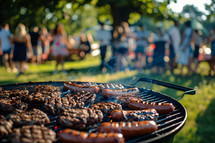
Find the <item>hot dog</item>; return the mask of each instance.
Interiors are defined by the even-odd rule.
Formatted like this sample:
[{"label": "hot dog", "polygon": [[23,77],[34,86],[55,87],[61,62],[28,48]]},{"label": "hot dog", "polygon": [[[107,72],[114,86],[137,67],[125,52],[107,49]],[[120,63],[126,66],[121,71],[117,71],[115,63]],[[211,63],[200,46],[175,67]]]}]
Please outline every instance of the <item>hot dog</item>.
[{"label": "hot dog", "polygon": [[138,110],[152,108],[156,110],[159,114],[166,114],[171,112],[174,111],[175,108],[173,104],[171,103],[152,103],[144,102],[140,100],[139,101],[135,100],[131,100],[129,104],[129,108],[134,110]]},{"label": "hot dog", "polygon": [[98,93],[99,91],[99,87],[95,86],[85,85],[80,85],[76,83],[69,82],[65,82],[64,85],[64,87],[67,91],[68,89],[74,91],[74,92],[78,92],[85,91],[93,93]]},{"label": "hot dog", "polygon": [[129,94],[136,95],[138,95],[139,91],[138,88],[130,88],[128,89],[116,90],[104,89],[102,92],[103,97],[108,98],[113,98],[117,96]]},{"label": "hot dog", "polygon": [[110,115],[110,118],[114,121],[136,121],[153,120],[157,120],[157,119],[159,115],[155,109],[146,109],[144,110],[113,110]]},{"label": "hot dog", "polygon": [[75,130],[69,129],[65,129],[60,133],[59,134],[59,139],[64,143],[123,143],[125,142],[122,134],[118,133],[92,133],[82,132]]},{"label": "hot dog", "polygon": [[158,127],[155,121],[141,121],[137,122],[115,122],[109,123],[111,122],[106,122],[100,125],[98,129],[98,132],[105,133],[122,133],[124,137],[132,137],[143,136],[143,135],[152,133],[158,129]]}]

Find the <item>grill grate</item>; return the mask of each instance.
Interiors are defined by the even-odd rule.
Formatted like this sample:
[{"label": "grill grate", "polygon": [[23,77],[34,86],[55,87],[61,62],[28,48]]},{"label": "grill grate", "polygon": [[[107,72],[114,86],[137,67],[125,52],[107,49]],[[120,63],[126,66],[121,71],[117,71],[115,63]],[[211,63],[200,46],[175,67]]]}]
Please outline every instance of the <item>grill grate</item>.
[{"label": "grill grate", "polygon": [[[187,117],[187,113],[184,107],[176,100],[161,93],[155,92],[154,91],[143,88],[139,88],[140,92],[139,92],[138,96],[142,98],[143,101],[153,102],[157,102],[157,103],[161,102],[165,103],[168,102],[172,103],[175,107],[175,109],[172,113],[168,114],[160,115],[157,121],[156,122],[158,125],[158,130],[154,133],[139,137],[126,139],[126,143],[141,142],[156,142],[165,139],[163,138],[173,137],[183,126],[185,122]],[[45,85],[49,84],[50,85],[63,87],[63,82],[37,82],[35,83],[25,83],[21,84],[9,85],[1,86],[5,89],[8,89],[28,87],[33,86],[45,84]],[[56,115],[54,116],[52,115],[48,115],[50,119],[50,123],[44,126],[50,127],[48,128],[52,129],[57,133],[61,131],[62,127],[58,124],[57,120],[58,120]],[[101,102],[101,93],[98,93],[98,95],[96,99],[95,98],[95,103],[97,102]],[[87,130],[90,132],[95,132],[98,130],[94,127],[92,127]],[[99,85],[102,83],[90,83],[91,84],[95,85]],[[130,88],[134,86],[132,86],[125,86],[122,88]],[[67,93],[68,92],[62,92],[62,96]],[[102,103],[106,101],[106,99],[102,99]],[[77,82],[79,84],[84,82]],[[89,84],[89,83],[85,83],[85,84]],[[112,87],[114,86],[109,86]]]}]

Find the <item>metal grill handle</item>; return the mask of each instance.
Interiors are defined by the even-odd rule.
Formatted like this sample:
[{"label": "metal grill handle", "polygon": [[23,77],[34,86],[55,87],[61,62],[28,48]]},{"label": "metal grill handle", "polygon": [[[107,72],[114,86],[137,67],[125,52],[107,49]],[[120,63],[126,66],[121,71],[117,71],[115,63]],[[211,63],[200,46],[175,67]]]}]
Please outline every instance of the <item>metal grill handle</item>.
[{"label": "metal grill handle", "polygon": [[177,90],[184,91],[184,92],[180,98],[178,99],[176,100],[178,100],[182,99],[185,94],[195,95],[196,91],[195,89],[185,87],[177,85],[170,83],[165,82],[153,79],[147,78],[141,78],[137,80],[136,83],[132,84],[133,85],[134,85],[139,82],[147,82],[153,84],[159,85],[170,88]]}]

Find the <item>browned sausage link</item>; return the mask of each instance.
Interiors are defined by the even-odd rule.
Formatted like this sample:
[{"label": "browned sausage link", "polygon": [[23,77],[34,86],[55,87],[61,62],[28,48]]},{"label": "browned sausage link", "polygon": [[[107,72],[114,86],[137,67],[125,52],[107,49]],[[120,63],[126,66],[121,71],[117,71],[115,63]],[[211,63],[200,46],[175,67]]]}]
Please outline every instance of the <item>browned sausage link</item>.
[{"label": "browned sausage link", "polygon": [[76,84],[78,83],[65,82],[64,84],[64,88],[68,90],[68,89],[76,92],[87,91],[93,93],[98,93],[99,91],[99,87],[95,86],[83,85]]},{"label": "browned sausage link", "polygon": [[155,109],[146,109],[144,110],[113,110],[110,114],[110,118],[114,121],[128,121],[132,120],[136,121],[145,120],[155,120],[157,119],[159,115]]},{"label": "browned sausage link", "polygon": [[138,95],[139,91],[138,88],[127,88],[129,89],[117,90],[104,89],[102,92],[103,97],[107,98],[111,98],[122,95],[130,94],[134,95]]},{"label": "browned sausage link", "polygon": [[60,133],[59,134],[59,139],[64,143],[123,143],[125,142],[122,134],[120,133],[92,133],[82,132],[75,130],[69,129],[65,129]]},{"label": "browned sausage link", "polygon": [[156,110],[159,114],[166,114],[171,112],[174,111],[175,108],[173,104],[171,103],[151,103],[145,102],[138,100],[140,101],[135,100],[131,100],[133,101],[130,101],[129,106],[130,109],[137,110],[152,108]]},{"label": "browned sausage link", "polygon": [[124,137],[132,137],[143,136],[143,135],[152,133],[158,129],[158,127],[155,121],[141,121],[137,122],[115,122],[109,123],[111,122],[106,122],[100,125],[98,129],[98,132],[105,133],[122,133]]}]

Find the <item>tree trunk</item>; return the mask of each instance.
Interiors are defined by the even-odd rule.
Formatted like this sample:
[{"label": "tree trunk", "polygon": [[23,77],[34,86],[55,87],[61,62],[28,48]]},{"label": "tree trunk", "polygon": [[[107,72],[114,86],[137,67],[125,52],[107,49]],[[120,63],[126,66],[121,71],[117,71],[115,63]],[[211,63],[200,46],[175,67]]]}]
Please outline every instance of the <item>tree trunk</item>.
[{"label": "tree trunk", "polygon": [[113,29],[117,26],[119,26],[123,21],[128,22],[130,11],[129,6],[124,6],[122,7],[116,6],[114,3],[110,5],[111,7],[111,12],[113,19]]}]

